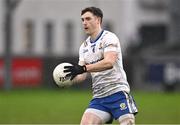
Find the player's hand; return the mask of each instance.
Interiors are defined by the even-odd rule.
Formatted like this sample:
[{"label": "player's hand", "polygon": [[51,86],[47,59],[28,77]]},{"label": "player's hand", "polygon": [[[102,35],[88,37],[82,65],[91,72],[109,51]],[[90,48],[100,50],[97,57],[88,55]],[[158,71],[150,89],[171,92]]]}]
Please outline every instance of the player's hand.
[{"label": "player's hand", "polygon": [[64,73],[70,72],[65,76],[67,77],[71,77],[70,81],[71,80],[75,79],[73,78],[75,77],[79,74],[81,74],[85,72],[87,72],[86,66],[84,64],[83,66],[76,64],[72,65],[74,66],[65,66],[64,69]]}]

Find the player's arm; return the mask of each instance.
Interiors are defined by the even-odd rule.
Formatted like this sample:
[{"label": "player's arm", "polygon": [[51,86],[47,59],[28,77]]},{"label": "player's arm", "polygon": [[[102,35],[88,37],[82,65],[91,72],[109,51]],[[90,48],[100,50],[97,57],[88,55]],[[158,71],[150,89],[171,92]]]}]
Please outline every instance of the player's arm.
[{"label": "player's arm", "polygon": [[109,52],[105,52],[104,55],[104,59],[100,61],[97,62],[97,63],[86,65],[87,72],[97,72],[102,71],[113,68],[113,66],[116,61],[118,57],[118,56],[117,52],[113,51],[107,51]]},{"label": "player's arm", "polygon": [[[63,67],[65,68],[64,72],[68,72],[70,73],[65,76],[70,76],[72,81],[77,75],[82,74],[79,76],[79,80],[81,80],[82,77],[82,81],[86,76],[85,77],[84,73],[89,72],[95,72],[102,71],[113,68],[113,66],[117,59],[117,52],[113,51],[107,51],[109,52],[105,52],[104,55],[104,59],[96,63],[87,65],[83,65],[85,64],[81,62],[78,64],[76,64],[72,66],[67,66]],[[83,64],[80,64],[81,63]]]}]

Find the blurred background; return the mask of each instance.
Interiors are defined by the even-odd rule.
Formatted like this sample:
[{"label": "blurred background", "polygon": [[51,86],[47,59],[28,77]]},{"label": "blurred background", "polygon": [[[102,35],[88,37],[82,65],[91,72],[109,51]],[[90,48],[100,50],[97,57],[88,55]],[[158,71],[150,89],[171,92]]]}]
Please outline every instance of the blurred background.
[{"label": "blurred background", "polygon": [[[0,123],[79,123],[82,114],[88,103],[91,98],[91,77],[89,76],[83,84],[76,85],[66,89],[59,88],[54,82],[52,78],[52,72],[56,65],[63,62],[77,62],[79,46],[85,40],[86,36],[83,32],[80,15],[82,9],[88,6],[93,6],[100,7],[104,13],[103,28],[111,31],[117,34],[121,42],[124,66],[132,92],[139,107],[140,112],[137,116],[137,123],[141,124],[146,123],[172,123],[176,124],[180,123],[180,96],[179,92],[180,88],[180,0],[0,0]],[[74,108],[70,108],[72,103],[79,107],[77,112]],[[31,114],[33,110],[39,112],[39,114]],[[69,105],[64,112],[64,107]],[[82,102],[86,102],[84,105]]]}]

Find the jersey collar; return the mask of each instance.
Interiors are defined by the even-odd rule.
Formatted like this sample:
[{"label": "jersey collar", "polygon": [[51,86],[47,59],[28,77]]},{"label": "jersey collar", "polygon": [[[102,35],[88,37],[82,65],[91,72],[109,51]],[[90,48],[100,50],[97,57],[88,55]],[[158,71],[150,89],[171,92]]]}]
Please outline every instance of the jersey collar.
[{"label": "jersey collar", "polygon": [[103,29],[100,34],[99,32],[99,35],[95,38],[97,39],[93,40],[90,38],[90,43],[95,43],[102,35],[104,31]]}]

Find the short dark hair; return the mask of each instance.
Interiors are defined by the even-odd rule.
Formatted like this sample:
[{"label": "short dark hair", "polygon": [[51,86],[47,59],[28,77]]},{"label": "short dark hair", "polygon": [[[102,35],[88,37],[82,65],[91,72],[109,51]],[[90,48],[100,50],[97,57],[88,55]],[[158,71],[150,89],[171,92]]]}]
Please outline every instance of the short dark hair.
[{"label": "short dark hair", "polygon": [[102,24],[103,14],[103,13],[101,9],[96,7],[88,7],[86,8],[81,11],[81,15],[82,15],[87,12],[90,12],[94,15],[101,18],[101,22]]}]

